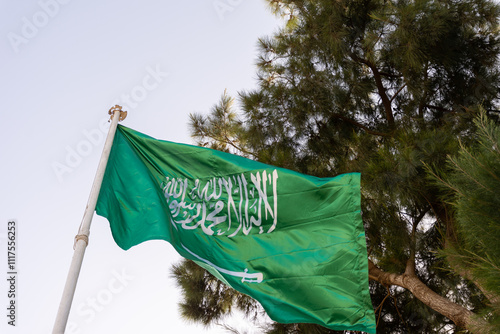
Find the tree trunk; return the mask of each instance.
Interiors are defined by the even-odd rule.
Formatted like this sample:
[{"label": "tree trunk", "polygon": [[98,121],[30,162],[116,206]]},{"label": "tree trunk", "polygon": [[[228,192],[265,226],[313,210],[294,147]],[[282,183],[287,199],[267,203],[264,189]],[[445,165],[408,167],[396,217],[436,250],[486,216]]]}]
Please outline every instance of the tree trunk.
[{"label": "tree trunk", "polygon": [[369,260],[369,278],[385,285],[396,285],[405,288],[411,292],[415,297],[434,310],[445,316],[454,322],[459,327],[469,329],[469,330],[479,325],[473,317],[474,313],[463,307],[437,294],[424,284],[416,275],[407,273],[399,274],[385,272],[378,268],[373,262]]}]

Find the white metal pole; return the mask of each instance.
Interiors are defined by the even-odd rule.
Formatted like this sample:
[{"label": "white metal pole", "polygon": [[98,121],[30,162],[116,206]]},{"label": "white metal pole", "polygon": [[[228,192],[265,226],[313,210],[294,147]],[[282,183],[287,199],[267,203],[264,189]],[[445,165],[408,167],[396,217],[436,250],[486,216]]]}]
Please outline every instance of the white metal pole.
[{"label": "white metal pole", "polygon": [[91,222],[97,201],[110,152],[112,145],[118,122],[124,119],[127,113],[126,111],[122,111],[120,106],[116,105],[110,109],[109,113],[111,116],[112,120],[98,167],[89,198],[79,230],[78,234],[75,238],[74,253],[56,318],[52,334],[63,334],[65,330],[71,307],[83,259],[88,242]]}]

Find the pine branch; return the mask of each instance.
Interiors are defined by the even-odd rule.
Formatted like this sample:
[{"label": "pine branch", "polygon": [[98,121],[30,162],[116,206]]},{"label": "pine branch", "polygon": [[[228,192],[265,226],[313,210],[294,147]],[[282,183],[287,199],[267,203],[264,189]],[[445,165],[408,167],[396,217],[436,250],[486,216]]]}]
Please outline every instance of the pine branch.
[{"label": "pine branch", "polygon": [[500,296],[497,295],[488,290],[484,286],[484,282],[480,279],[475,278],[473,274],[471,269],[464,266],[459,258],[467,258],[467,257],[456,254],[454,249],[448,244],[446,246],[446,255],[447,263],[455,273],[469,281],[473,283],[483,294],[491,303],[496,304],[500,303]]},{"label": "pine branch", "polygon": [[470,329],[476,326],[481,325],[481,321],[474,319],[474,313],[465,308],[439,295],[433,291],[420,280],[416,275],[388,273],[381,270],[369,259],[369,278],[378,282],[384,285],[396,285],[404,288],[410,291],[415,297],[434,310],[450,319],[459,327]]},{"label": "pine branch", "polygon": [[398,89],[398,90],[393,96],[390,100],[391,104],[393,101],[397,96],[407,85],[406,82],[403,86]]},{"label": "pine branch", "polygon": [[385,72],[379,72],[380,75],[385,77],[396,78],[403,78],[403,76],[399,74],[393,74]]},{"label": "pine branch", "polygon": [[440,111],[452,114],[456,113],[452,110],[447,109],[443,107],[432,105],[426,104],[423,106],[431,109],[434,109]]},{"label": "pine branch", "polygon": [[405,274],[412,275],[416,275],[415,266],[416,243],[416,230],[418,225],[424,217],[427,214],[428,210],[425,210],[421,212],[419,216],[414,219],[412,226],[411,238],[410,251],[410,255],[407,261],[405,270]]},{"label": "pine branch", "polygon": [[342,115],[338,114],[334,114],[330,115],[334,118],[337,118],[347,122],[353,125],[362,129],[369,134],[370,134],[383,137],[389,137],[392,135],[389,133],[379,132],[371,129],[367,126],[352,119]]},{"label": "pine branch", "polygon": [[392,105],[391,101],[388,97],[385,88],[383,84],[382,77],[376,66],[370,61],[366,59],[360,57],[353,53],[351,53],[351,58],[356,61],[357,61],[366,65],[371,69],[379,95],[382,100],[382,103],[384,107],[386,119],[388,122],[390,128],[393,129],[395,128],[395,122],[393,114]]},{"label": "pine branch", "polygon": [[[219,139],[218,141],[225,143],[229,145],[243,153],[254,157],[254,158],[258,160],[258,155],[253,152],[249,151],[238,145],[233,141],[226,136],[225,135],[223,139]],[[213,138],[214,140],[216,139],[214,138]]]}]

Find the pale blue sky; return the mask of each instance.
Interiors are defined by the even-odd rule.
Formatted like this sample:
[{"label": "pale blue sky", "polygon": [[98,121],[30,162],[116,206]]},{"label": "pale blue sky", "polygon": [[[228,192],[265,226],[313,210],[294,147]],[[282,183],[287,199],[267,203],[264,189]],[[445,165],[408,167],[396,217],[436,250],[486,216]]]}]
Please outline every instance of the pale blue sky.
[{"label": "pale blue sky", "polygon": [[[6,227],[8,219],[16,219],[18,227],[18,313],[16,328],[9,327],[3,310],[0,315],[0,333],[47,333],[51,332],[72,255],[73,240],[81,220],[102,148],[104,135],[99,124],[107,118],[107,111],[114,103],[127,104],[129,114],[123,124],[157,138],[192,144],[187,130],[188,114],[192,112],[206,113],[227,87],[229,94],[256,86],[255,66],[257,38],[273,33],[278,24],[263,0],[133,1],[30,0],[18,1],[1,0],[0,5],[0,86],[1,90],[0,109],[0,147],[1,157],[0,190],[0,277],[6,274]],[[126,252],[117,247],[111,237],[107,220],[96,216],[92,224],[90,240],[74,300],[67,333],[201,333],[200,328],[180,320],[177,305],[179,295],[169,274],[170,263],[180,260],[168,243],[157,241],[144,243]],[[7,303],[7,283],[0,279],[0,306]],[[208,333],[221,333],[222,328],[212,328]]]}]

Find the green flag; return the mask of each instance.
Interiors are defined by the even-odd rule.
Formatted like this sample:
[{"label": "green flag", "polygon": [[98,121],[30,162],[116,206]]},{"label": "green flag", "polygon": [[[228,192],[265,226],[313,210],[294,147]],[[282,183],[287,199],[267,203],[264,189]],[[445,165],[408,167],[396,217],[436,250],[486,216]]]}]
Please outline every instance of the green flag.
[{"label": "green flag", "polygon": [[158,140],[123,126],[118,126],[96,207],[97,214],[108,218],[115,242],[124,250],[148,240],[159,239],[167,241],[184,257],[195,261],[231,287],[258,300],[272,319],[282,323],[314,323],[336,330],[356,330],[375,334],[375,319],[368,288],[368,266],[365,235],[360,215],[360,177],[358,173],[346,174],[331,178],[319,178],[272,166],[234,155],[210,149]]}]

